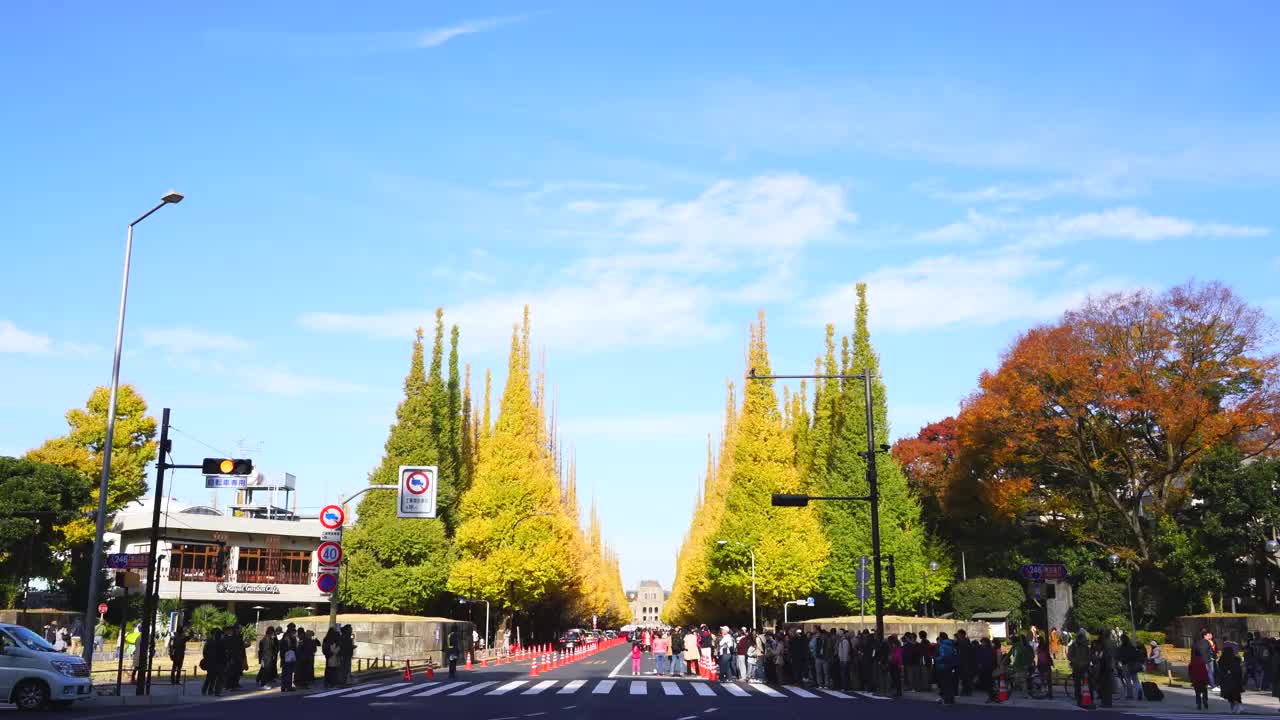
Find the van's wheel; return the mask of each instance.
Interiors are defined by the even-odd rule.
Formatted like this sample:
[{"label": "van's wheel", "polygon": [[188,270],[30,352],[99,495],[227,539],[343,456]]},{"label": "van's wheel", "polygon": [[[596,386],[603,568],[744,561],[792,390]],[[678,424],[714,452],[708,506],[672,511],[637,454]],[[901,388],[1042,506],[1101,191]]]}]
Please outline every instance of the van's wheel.
[{"label": "van's wheel", "polygon": [[35,680],[28,680],[19,684],[13,694],[13,701],[19,710],[33,711],[44,708],[49,700],[49,690],[43,683]]}]

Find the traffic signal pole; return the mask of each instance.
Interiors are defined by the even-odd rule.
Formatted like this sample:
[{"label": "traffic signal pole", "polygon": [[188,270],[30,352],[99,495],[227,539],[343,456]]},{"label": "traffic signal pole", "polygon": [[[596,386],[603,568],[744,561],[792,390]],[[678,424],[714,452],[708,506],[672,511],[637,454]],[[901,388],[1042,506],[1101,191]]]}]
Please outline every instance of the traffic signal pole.
[{"label": "traffic signal pole", "polygon": [[810,496],[806,494],[772,494],[772,502],[774,506],[804,507],[812,500],[849,501],[866,501],[870,503],[872,531],[872,551],[874,562],[874,583],[876,627],[877,637],[884,640],[884,615],[883,602],[881,541],[880,537],[878,475],[876,465],[876,453],[889,450],[887,445],[876,448],[874,413],[872,405],[872,374],[869,367],[859,374],[768,375],[757,375],[753,367],[747,374],[747,380],[804,379],[862,379],[864,386],[864,394],[866,409],[867,451],[857,453],[867,460],[866,479],[869,494],[865,496]]}]

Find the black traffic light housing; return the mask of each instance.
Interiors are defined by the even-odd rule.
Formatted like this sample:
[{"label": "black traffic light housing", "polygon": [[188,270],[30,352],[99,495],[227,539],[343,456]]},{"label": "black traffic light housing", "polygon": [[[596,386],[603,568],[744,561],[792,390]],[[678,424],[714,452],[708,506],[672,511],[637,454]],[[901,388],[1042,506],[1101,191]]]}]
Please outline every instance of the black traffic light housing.
[{"label": "black traffic light housing", "polygon": [[202,464],[202,474],[207,475],[232,475],[241,476],[253,474],[253,463],[251,459],[220,458],[204,458]]},{"label": "black traffic light housing", "polygon": [[808,495],[802,494],[787,494],[773,493],[771,500],[771,505],[781,507],[803,507],[807,506],[810,499]]},{"label": "black traffic light housing", "polygon": [[887,586],[890,588],[896,588],[896,573],[895,560],[893,555],[886,555],[887,565]]},{"label": "black traffic light housing", "polygon": [[116,587],[122,588],[126,587],[126,581],[127,583],[126,574],[124,571],[116,571],[114,580]]}]

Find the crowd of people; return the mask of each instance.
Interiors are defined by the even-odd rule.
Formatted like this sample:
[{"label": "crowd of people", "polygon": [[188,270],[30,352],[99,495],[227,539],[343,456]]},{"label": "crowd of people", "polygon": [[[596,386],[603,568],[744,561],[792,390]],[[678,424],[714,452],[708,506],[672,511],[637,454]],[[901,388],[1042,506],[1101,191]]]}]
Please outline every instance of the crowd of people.
[{"label": "crowd of people", "polygon": [[[1053,628],[1044,633],[1034,627],[1007,640],[969,639],[964,629],[930,638],[926,631],[891,634],[881,642],[869,631],[819,627],[760,632],[723,626],[714,631],[705,624],[695,628],[645,629],[631,634],[632,674],[644,674],[644,652],[652,654],[652,673],[663,677],[699,673],[699,666],[714,665],[720,681],[799,685],[838,690],[877,692],[900,698],[906,693],[939,693],[938,703],[954,704],[957,695],[985,694],[988,702],[1001,702],[1002,693],[1023,693],[1036,698],[1053,697],[1055,661],[1066,659],[1076,703],[1083,704],[1086,684],[1097,705],[1111,708],[1117,684],[1128,700],[1158,700],[1159,688],[1140,682],[1140,672],[1161,672],[1169,667],[1157,642],[1149,641],[1149,649],[1117,629],[1090,635],[1082,629],[1073,636]],[[1189,673],[1197,695],[1197,708],[1208,709],[1208,691],[1217,688],[1233,713],[1240,712],[1243,689],[1266,690],[1280,699],[1280,639],[1249,636],[1243,648],[1227,642],[1220,650],[1207,630],[1193,647]]]},{"label": "crowd of people", "polygon": [[[351,684],[351,662],[356,647],[350,625],[331,627],[322,640],[318,642],[313,631],[297,628],[293,622],[283,627],[267,627],[257,644],[258,671],[254,681],[259,689],[279,687],[283,693],[311,687],[315,680],[316,652],[322,653],[325,658],[323,680],[324,687],[339,687]],[[204,640],[199,668],[206,673],[201,694],[219,696],[223,691],[242,689],[241,680],[248,667],[247,652],[249,645],[238,626],[232,625],[222,629],[213,629]],[[170,682],[179,683],[184,662],[188,631],[183,629],[170,644],[170,656],[173,666]]]}]

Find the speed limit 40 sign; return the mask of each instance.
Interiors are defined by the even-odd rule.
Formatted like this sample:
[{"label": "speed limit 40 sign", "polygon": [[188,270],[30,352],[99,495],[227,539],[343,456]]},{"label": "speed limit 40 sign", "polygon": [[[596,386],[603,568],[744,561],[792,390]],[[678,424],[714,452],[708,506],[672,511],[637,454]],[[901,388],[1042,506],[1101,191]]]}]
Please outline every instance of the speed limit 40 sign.
[{"label": "speed limit 40 sign", "polygon": [[328,566],[335,567],[340,564],[342,557],[342,550],[340,545],[335,542],[327,541],[321,543],[317,549],[317,556],[321,566]]}]

